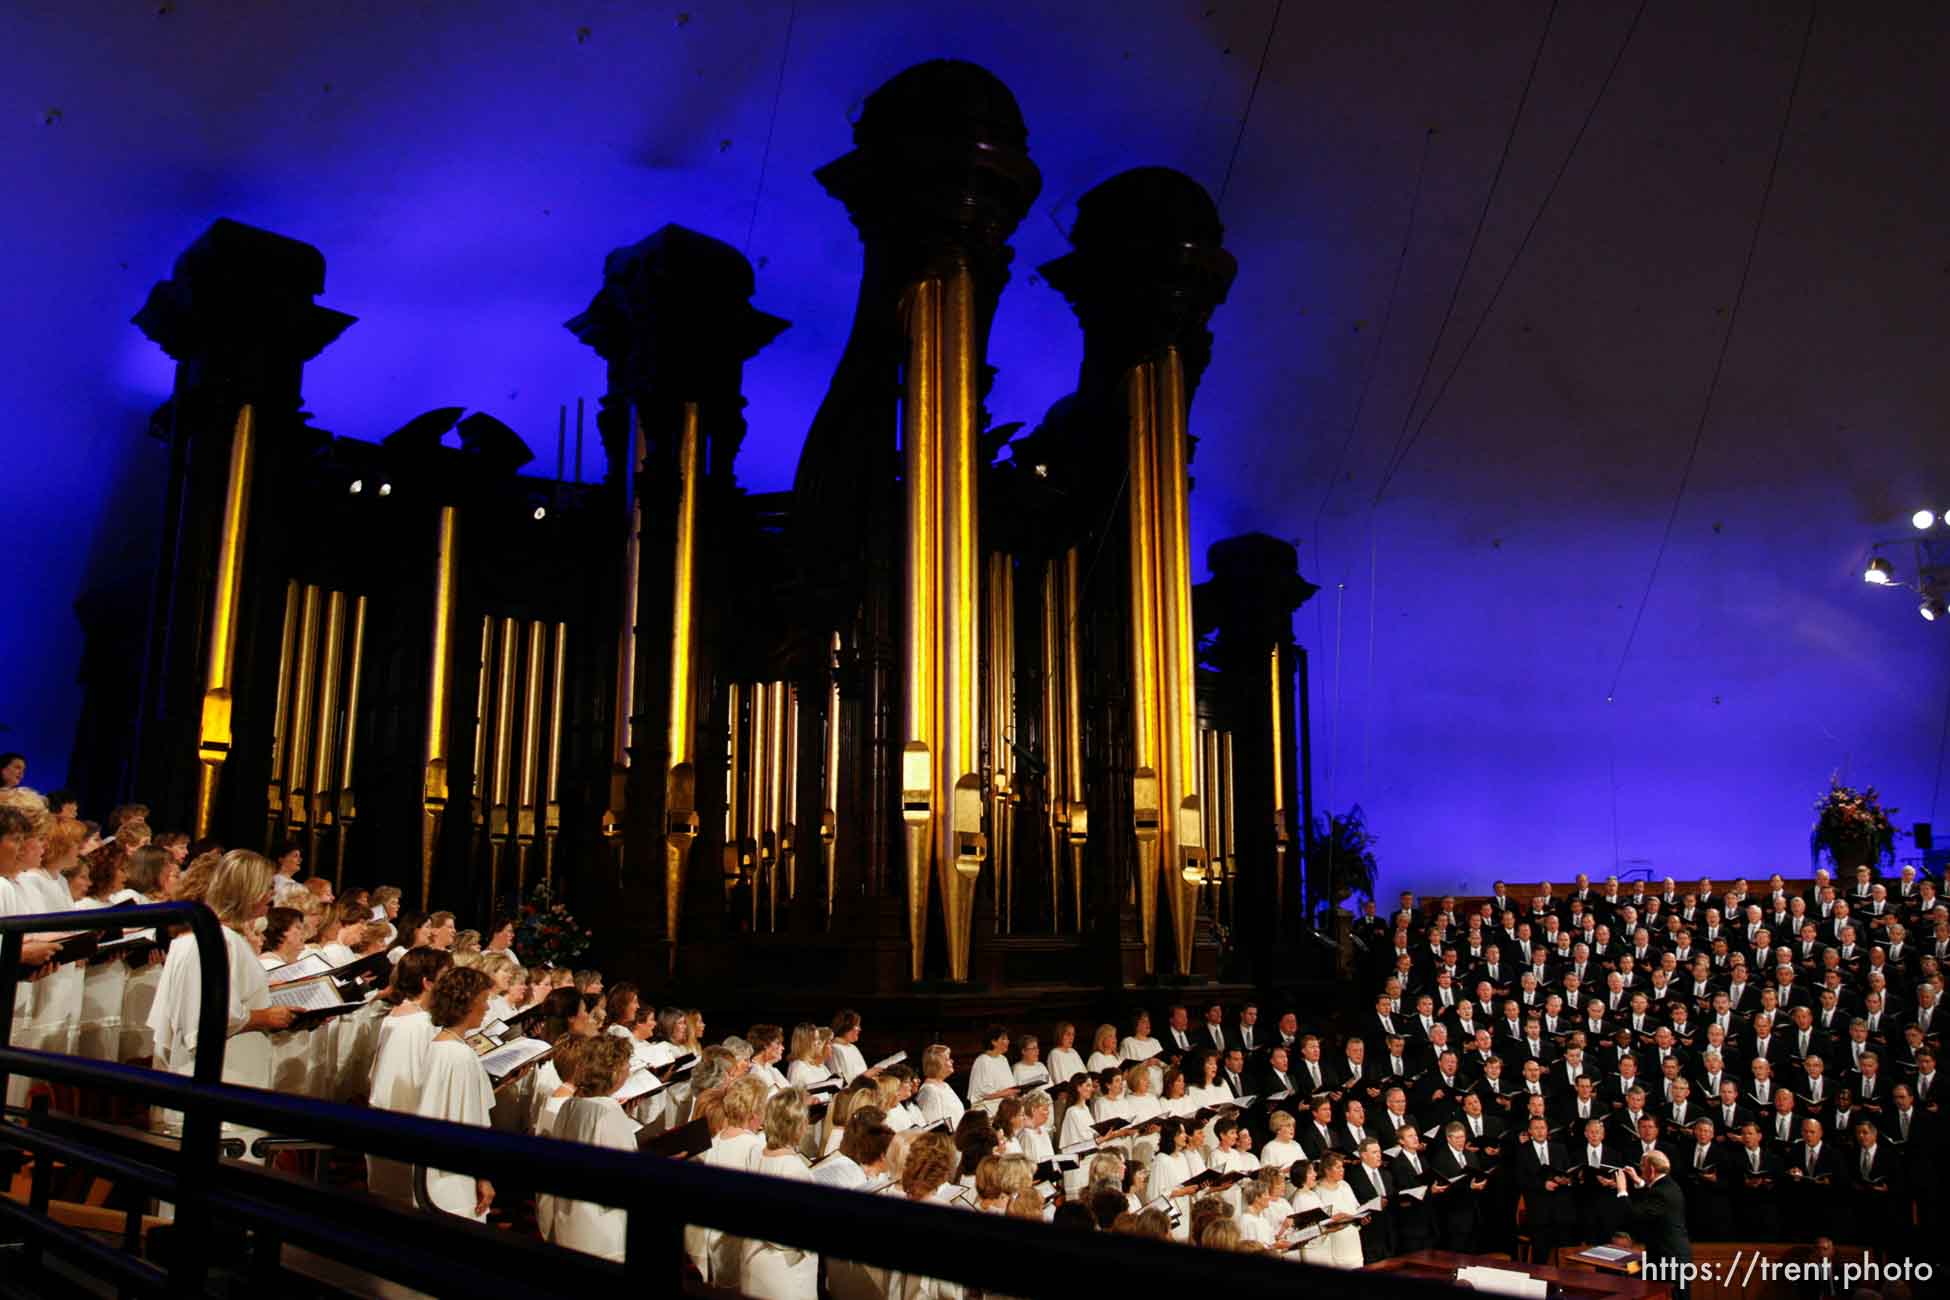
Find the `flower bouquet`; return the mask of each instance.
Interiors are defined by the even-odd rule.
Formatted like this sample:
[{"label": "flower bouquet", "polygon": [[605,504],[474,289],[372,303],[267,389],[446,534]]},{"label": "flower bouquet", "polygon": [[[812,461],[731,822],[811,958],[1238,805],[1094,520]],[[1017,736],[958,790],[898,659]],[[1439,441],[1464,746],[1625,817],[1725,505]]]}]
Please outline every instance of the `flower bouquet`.
[{"label": "flower bouquet", "polygon": [[1882,807],[1878,793],[1872,786],[1859,791],[1831,779],[1829,788],[1816,804],[1817,817],[1810,836],[1811,858],[1817,860],[1825,852],[1837,871],[1851,871],[1859,865],[1892,862],[1898,834],[1890,815],[1899,810]]},{"label": "flower bouquet", "polygon": [[593,947],[593,935],[576,921],[565,905],[555,900],[548,883],[541,882],[536,884],[525,901],[518,907],[514,948],[523,964],[530,967],[541,966],[566,967]]}]

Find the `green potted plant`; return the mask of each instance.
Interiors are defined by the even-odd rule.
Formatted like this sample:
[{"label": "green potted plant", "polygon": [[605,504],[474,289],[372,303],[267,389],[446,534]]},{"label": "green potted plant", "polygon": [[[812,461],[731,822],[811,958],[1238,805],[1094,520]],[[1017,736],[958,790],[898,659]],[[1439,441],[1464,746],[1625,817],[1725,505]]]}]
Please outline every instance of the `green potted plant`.
[{"label": "green potted plant", "polygon": [[1858,790],[1841,784],[1832,777],[1829,788],[1816,804],[1817,815],[1811,834],[1811,860],[1817,861],[1825,852],[1837,874],[1852,872],[1857,866],[1886,864],[1893,860],[1898,831],[1890,819],[1897,809],[1883,807],[1874,786]]},{"label": "green potted plant", "polygon": [[1356,803],[1344,814],[1316,815],[1307,833],[1305,859],[1310,877],[1315,883],[1316,896],[1327,909],[1338,910],[1346,900],[1357,893],[1373,897],[1377,866],[1373,847],[1377,838],[1368,830],[1362,808]]}]

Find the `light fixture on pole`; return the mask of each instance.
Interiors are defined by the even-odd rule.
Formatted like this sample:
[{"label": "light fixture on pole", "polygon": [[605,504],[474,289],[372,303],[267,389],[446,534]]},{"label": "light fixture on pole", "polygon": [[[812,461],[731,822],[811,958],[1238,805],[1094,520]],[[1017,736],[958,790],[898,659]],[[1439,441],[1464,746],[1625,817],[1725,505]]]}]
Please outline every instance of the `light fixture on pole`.
[{"label": "light fixture on pole", "polygon": [[1919,509],[1912,514],[1911,522],[1918,531],[1930,529],[1936,521],[1936,513],[1926,509]]},{"label": "light fixture on pole", "polygon": [[1877,555],[1870,560],[1863,574],[1864,581],[1873,585],[1886,586],[1893,585],[1895,581],[1893,567],[1887,559]]},{"label": "light fixture on pole", "polygon": [[1919,605],[1919,614],[1927,621],[1933,622],[1945,616],[1950,610],[1941,596],[1935,595],[1926,595]]}]

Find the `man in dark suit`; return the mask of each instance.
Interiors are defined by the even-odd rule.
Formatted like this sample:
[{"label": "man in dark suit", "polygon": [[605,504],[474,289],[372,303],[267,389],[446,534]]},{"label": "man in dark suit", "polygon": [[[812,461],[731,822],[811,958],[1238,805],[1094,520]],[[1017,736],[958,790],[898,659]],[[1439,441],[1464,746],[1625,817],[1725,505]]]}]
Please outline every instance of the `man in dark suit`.
[{"label": "man in dark suit", "polygon": [[1219,1081],[1224,1084],[1234,1098],[1250,1095],[1251,1091],[1247,1079],[1244,1053],[1238,1046],[1229,1047],[1222,1060]]},{"label": "man in dark suit", "polygon": [[1604,1242],[1615,1228],[1615,1197],[1598,1180],[1627,1160],[1609,1140],[1607,1126],[1603,1118],[1593,1118],[1580,1125],[1571,1125],[1569,1141],[1570,1169],[1576,1176],[1575,1203],[1580,1236],[1586,1241]]},{"label": "man in dark suit", "polygon": [[1431,1151],[1427,1164],[1433,1179],[1430,1201],[1442,1249],[1466,1253],[1479,1248],[1478,1231],[1483,1195],[1487,1187],[1487,1176],[1482,1156],[1466,1148],[1468,1134],[1462,1122],[1451,1122],[1444,1127],[1441,1143]]},{"label": "man in dark suit", "polygon": [[[1691,1242],[1686,1226],[1685,1197],[1678,1184],[1670,1175],[1670,1161],[1664,1153],[1654,1152],[1646,1156],[1640,1168],[1625,1167],[1612,1182],[1617,1196],[1627,1201],[1623,1221],[1625,1230],[1646,1246],[1647,1261],[1658,1261],[1662,1268],[1692,1262]],[[1683,1296],[1687,1288],[1682,1284],[1677,1291]]]},{"label": "man in dark suit", "polygon": [[1556,1248],[1575,1234],[1577,1226],[1576,1204],[1568,1175],[1569,1153],[1562,1144],[1549,1139],[1547,1119],[1533,1117],[1526,1135],[1514,1146],[1514,1169],[1518,1190],[1523,1195],[1532,1242],[1539,1258],[1552,1259]]},{"label": "man in dark suit", "polygon": [[1729,1239],[1734,1233],[1733,1191],[1738,1178],[1731,1166],[1731,1151],[1726,1143],[1719,1141],[1711,1120],[1702,1120],[1694,1125],[1689,1138],[1677,1144],[1671,1156],[1671,1175],[1680,1183],[1685,1196],[1690,1234],[1706,1239]]},{"label": "man in dark suit", "polygon": [[1360,1206],[1384,1197],[1380,1212],[1371,1214],[1360,1230],[1361,1244],[1364,1264],[1385,1259],[1396,1253],[1396,1187],[1392,1177],[1384,1165],[1379,1140],[1369,1136],[1360,1143],[1356,1158],[1347,1165],[1346,1180]]},{"label": "man in dark suit", "polygon": [[1773,1241],[1780,1236],[1779,1204],[1784,1169],[1779,1158],[1765,1146],[1763,1133],[1758,1123],[1751,1121],[1741,1127],[1729,1161],[1736,1179],[1734,1202],[1736,1228],[1745,1238]]},{"label": "man in dark suit", "polygon": [[1809,1116],[1801,1121],[1802,1138],[1794,1144],[1785,1162],[1788,1180],[1785,1210],[1799,1223],[1828,1223],[1832,1214],[1835,1199],[1844,1182],[1843,1157],[1837,1144],[1826,1139],[1821,1121]]},{"label": "man in dark suit", "polygon": [[1436,1217],[1427,1195],[1419,1199],[1403,1199],[1403,1195],[1419,1187],[1432,1186],[1434,1177],[1428,1154],[1414,1125],[1406,1124],[1393,1131],[1394,1143],[1401,1149],[1386,1167],[1396,1189],[1397,1198],[1392,1207],[1395,1219],[1395,1247],[1399,1253],[1406,1254],[1437,1248],[1438,1242]]},{"label": "man in dark suit", "polygon": [[1855,1148],[1848,1158],[1849,1172],[1856,1194],[1852,1199],[1856,1210],[1858,1239],[1875,1246],[1886,1246],[1897,1231],[1898,1208],[1907,1205],[1901,1161],[1892,1145],[1881,1141],[1877,1125],[1865,1118],[1854,1124]]},{"label": "man in dark suit", "polygon": [[1228,1045],[1241,1051],[1246,1061],[1250,1063],[1255,1060],[1256,1054],[1264,1050],[1269,1040],[1268,1035],[1257,1025],[1259,1013],[1256,1003],[1247,1002],[1240,1009],[1237,1020],[1228,1034]]}]

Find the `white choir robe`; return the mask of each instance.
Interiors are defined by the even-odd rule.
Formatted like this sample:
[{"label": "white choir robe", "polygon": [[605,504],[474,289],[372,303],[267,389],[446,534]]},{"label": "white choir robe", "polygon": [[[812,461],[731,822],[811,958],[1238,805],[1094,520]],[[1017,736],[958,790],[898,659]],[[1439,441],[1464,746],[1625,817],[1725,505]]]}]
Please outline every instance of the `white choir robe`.
[{"label": "white choir robe", "polygon": [[[25,1048],[32,1047],[37,1033],[33,1020],[34,988],[24,977],[16,982],[14,1018],[9,1041],[11,1046]],[[26,914],[37,909],[25,904],[20,888],[12,878],[0,878],[0,915],[15,915]],[[8,1106],[25,1107],[33,1081],[30,1076],[17,1072],[9,1076],[5,1101]]]},{"label": "white choir robe", "polygon": [[[81,977],[79,1000],[72,1051],[90,1059],[119,1062],[125,1058],[122,1053],[124,1005],[131,979],[131,969],[125,961],[115,958],[96,965],[87,965]],[[112,905],[99,900],[85,899],[76,906],[86,908]],[[152,1002],[154,982],[160,977],[160,968],[145,968],[150,977]]]},{"label": "white choir robe", "polygon": [[[1075,1105],[1066,1112],[1055,1147],[1059,1152],[1081,1143],[1096,1143],[1097,1136],[1092,1127],[1093,1119],[1087,1108]],[[1064,1184],[1066,1195],[1074,1197],[1086,1187],[1088,1182],[1088,1165],[1098,1146],[1079,1152],[1079,1163],[1077,1167],[1064,1172]]]},{"label": "white choir robe", "polygon": [[[740,1239],[726,1235],[716,1229],[687,1224],[684,1230],[685,1251],[707,1285],[720,1288],[736,1287],[742,1246]],[[713,1138],[711,1146],[697,1158],[711,1167],[743,1170],[764,1147],[763,1135],[747,1130],[727,1127]]]},{"label": "white choir robe", "polygon": [[1076,1074],[1084,1072],[1084,1058],[1073,1048],[1059,1048],[1051,1048],[1046,1057],[1049,1075],[1053,1083],[1064,1083],[1070,1081]]},{"label": "white choir robe", "polygon": [[1277,1140],[1268,1141],[1261,1149],[1259,1155],[1261,1166],[1265,1168],[1276,1168],[1284,1173],[1296,1161],[1303,1158],[1305,1153],[1297,1142]]},{"label": "white choir robe", "polygon": [[1266,1248],[1273,1244],[1276,1234],[1266,1217],[1259,1214],[1247,1213],[1236,1216],[1235,1221],[1240,1233],[1241,1240]]},{"label": "white choir robe", "polygon": [[[408,1114],[418,1114],[419,1099],[427,1077],[429,1051],[437,1032],[427,1011],[418,1008],[402,1014],[389,1015],[381,1024],[368,1099],[370,1107]],[[374,1195],[412,1204],[414,1193],[412,1165],[368,1153],[368,1190]]]},{"label": "white choir robe", "polygon": [[967,1091],[969,1104],[979,1107],[992,1115],[1003,1099],[995,1094],[1015,1087],[1014,1070],[1005,1056],[989,1053],[976,1055],[971,1065]]},{"label": "white choir robe", "polygon": [[[538,1219],[543,1200],[551,1203],[549,1237],[555,1244],[617,1262],[624,1260],[627,1237],[627,1211],[594,1203],[544,1194],[538,1197]],[[609,1149],[635,1152],[637,1127],[614,1097],[575,1097],[568,1100],[559,1112],[554,1133],[555,1138]]]},{"label": "white choir robe", "polygon": [[[1125,1099],[1130,1108],[1130,1118],[1133,1124],[1140,1126],[1159,1117],[1163,1112],[1157,1098],[1151,1094],[1127,1095]],[[1134,1163],[1148,1167],[1158,1148],[1158,1134],[1154,1133],[1141,1133],[1129,1141],[1130,1158]]]},{"label": "white choir robe", "polygon": [[[1333,1267],[1332,1237],[1321,1233],[1305,1243],[1294,1256],[1302,1262],[1320,1267]],[[1292,1209],[1295,1216],[1316,1209],[1329,1208],[1316,1190],[1296,1190],[1292,1197]],[[1358,1233],[1358,1229],[1342,1229],[1343,1232],[1352,1230]]]},{"label": "white choir robe", "polygon": [[1034,1164],[1039,1164],[1053,1157],[1053,1145],[1049,1134],[1045,1129],[1033,1128],[1026,1125],[1017,1132],[1015,1139],[1022,1155],[1027,1158]]},{"label": "white choir robe", "polygon": [[[273,1052],[269,1034],[244,1030],[253,1012],[269,1008],[269,989],[262,966],[247,939],[228,927],[223,928],[229,976],[229,1006],[226,1012],[228,1039],[223,1048],[223,1082],[260,1088],[270,1087]],[[172,941],[150,1018],[158,1053],[158,1065],[180,1075],[193,1075],[197,1053],[198,1017],[201,1005],[200,963],[203,959],[193,935],[186,933]],[[226,1123],[223,1132],[246,1142],[245,1160],[256,1161],[248,1148],[264,1132]]]},{"label": "white choir robe", "polygon": [[[93,1040],[106,1055],[102,1059],[118,1059],[122,1061],[150,1061],[155,1055],[153,1035],[148,1022],[162,974],[162,953],[157,951],[147,963],[139,967],[129,967],[119,963],[107,964],[120,968],[122,985],[119,1013],[119,1047],[108,1037],[109,1021],[115,1017],[107,1010],[110,988],[98,990],[95,1003],[103,1009],[103,1017],[93,1030]],[[109,905],[142,904],[153,901],[128,888],[109,897]],[[84,985],[83,1044],[90,1043],[90,993]],[[158,935],[152,930],[139,933],[153,939]]]},{"label": "white choir robe", "polygon": [[[1203,1171],[1203,1163],[1188,1149],[1174,1153],[1159,1152],[1152,1160],[1148,1193],[1153,1198],[1168,1196],[1186,1181]],[[1171,1202],[1180,1210],[1180,1221],[1173,1231],[1172,1236],[1179,1241],[1188,1241],[1192,1197],[1177,1197]]]},{"label": "white choir robe", "polygon": [[[75,1050],[85,976],[89,968],[85,962],[72,962],[61,966],[51,975],[36,983],[33,1014],[36,1027],[35,1048],[52,1053],[72,1054]],[[68,883],[60,876],[41,867],[16,876],[16,885],[28,894],[39,894],[34,910],[50,912],[68,911],[101,905],[93,900],[75,901]]]},{"label": "white choir robe", "polygon": [[1152,1092],[1161,1092],[1165,1070],[1163,1058],[1164,1045],[1155,1037],[1140,1038],[1126,1037],[1119,1042],[1120,1060],[1132,1060],[1149,1061],[1152,1075]]},{"label": "white choir robe", "polygon": [[865,1186],[869,1180],[862,1168],[850,1157],[836,1152],[823,1159],[811,1170],[813,1181],[823,1186],[841,1190],[857,1190]]},{"label": "white choir robe", "polygon": [[830,1074],[848,1084],[858,1081],[864,1076],[868,1068],[862,1053],[856,1044],[836,1040],[831,1043],[826,1064]]},{"label": "white choir robe", "polygon": [[953,1133],[963,1117],[965,1108],[960,1098],[956,1096],[943,1080],[927,1080],[918,1088],[915,1098],[921,1112],[921,1121],[924,1126],[943,1119],[947,1120],[947,1132]]},{"label": "white choir robe", "polygon": [[[737,1287],[741,1294],[756,1300],[817,1300],[819,1260],[815,1253],[748,1238],[742,1242]],[[811,1183],[813,1175],[802,1157],[794,1151],[781,1155],[766,1155],[762,1144],[750,1155],[746,1168],[749,1172]]]},{"label": "white choir robe", "polygon": [[[491,1082],[471,1047],[459,1039],[432,1041],[427,1050],[427,1072],[415,1112],[423,1117],[487,1128],[493,1099]],[[485,1221],[485,1215],[476,1215],[477,1196],[474,1175],[427,1168],[425,1172],[429,1198],[436,1207],[458,1216]]]},{"label": "white choir robe", "polygon": [[[1364,1262],[1358,1226],[1351,1224],[1326,1236],[1327,1248],[1326,1259],[1317,1261],[1333,1267],[1347,1269],[1361,1269]],[[1333,1214],[1350,1214],[1359,1208],[1359,1203],[1351,1186],[1343,1179],[1330,1190],[1324,1183],[1316,1186],[1321,1205]]]},{"label": "white choir robe", "polygon": [[358,960],[357,954],[347,945],[334,941],[319,946],[319,954],[335,968]]},{"label": "white choir robe", "polygon": [[[1134,1099],[1127,1095],[1115,1099],[1099,1096],[1091,1102],[1092,1117],[1095,1122],[1100,1123],[1111,1120],[1118,1120],[1122,1126],[1132,1126],[1135,1112]],[[1128,1162],[1132,1157],[1134,1139],[1126,1137],[1117,1139],[1103,1145],[1102,1150],[1113,1150],[1123,1155]]]},{"label": "white choir robe", "polygon": [[895,1104],[886,1114],[886,1123],[893,1132],[898,1133],[917,1127],[920,1121],[917,1115],[917,1108],[911,1100],[907,1102]]}]

